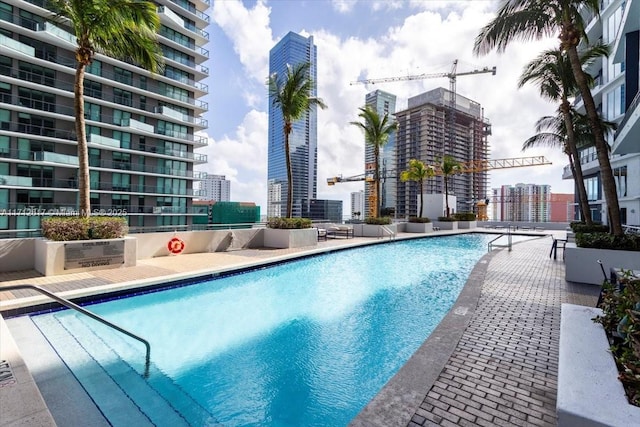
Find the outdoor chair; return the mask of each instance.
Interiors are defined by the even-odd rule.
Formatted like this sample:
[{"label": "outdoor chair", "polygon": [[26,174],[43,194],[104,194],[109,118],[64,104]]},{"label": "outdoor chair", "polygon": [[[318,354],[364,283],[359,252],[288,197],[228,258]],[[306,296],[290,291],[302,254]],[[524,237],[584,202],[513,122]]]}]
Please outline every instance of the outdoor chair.
[{"label": "outdoor chair", "polygon": [[563,261],[564,259],[565,252],[565,248],[567,241],[567,239],[556,239],[556,238],[552,236],[553,241],[551,249],[549,256],[551,258],[552,254],[555,261],[557,258],[557,251],[558,249],[562,249],[563,255]]},{"label": "outdoor chair", "polygon": [[324,240],[325,242],[327,239],[327,230],[323,228],[317,228],[318,237],[318,241]]}]

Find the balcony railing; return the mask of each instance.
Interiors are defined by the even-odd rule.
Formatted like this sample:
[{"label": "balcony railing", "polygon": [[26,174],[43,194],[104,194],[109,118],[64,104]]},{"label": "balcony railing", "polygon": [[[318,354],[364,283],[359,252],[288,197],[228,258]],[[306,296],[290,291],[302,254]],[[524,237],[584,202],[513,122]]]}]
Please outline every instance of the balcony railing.
[{"label": "balcony railing", "polygon": [[640,102],[640,91],[635,95],[633,100],[627,109],[624,117],[621,122],[618,126],[616,131],[614,139],[616,139],[620,133],[624,129],[626,124],[632,115],[633,116]]}]

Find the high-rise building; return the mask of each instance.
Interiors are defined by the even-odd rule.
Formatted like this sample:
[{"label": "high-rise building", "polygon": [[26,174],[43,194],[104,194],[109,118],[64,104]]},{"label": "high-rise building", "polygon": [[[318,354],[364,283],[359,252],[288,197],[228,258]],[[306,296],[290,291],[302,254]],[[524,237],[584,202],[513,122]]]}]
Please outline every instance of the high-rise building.
[{"label": "high-rise building", "polygon": [[365,197],[365,192],[361,190],[357,192],[350,192],[351,217],[353,219],[360,219],[365,217],[367,212],[366,208]]},{"label": "high-rise building", "polygon": [[[467,162],[475,160],[488,160],[489,149],[488,136],[491,132],[490,124],[483,114],[483,109],[480,104],[458,94],[455,98],[455,109],[451,103],[452,93],[444,88],[438,88],[408,99],[408,109],[395,113],[399,125],[396,137],[396,170],[398,174],[407,169],[410,159],[419,159],[427,165],[437,165],[446,154],[461,162]],[[457,198],[456,212],[473,211],[476,203],[487,196],[488,175],[486,171],[453,175],[449,177],[448,184],[449,195]],[[417,216],[419,183],[413,182],[403,182],[397,181],[396,217]],[[423,188],[426,193],[445,193],[444,176],[437,176],[426,181]]]},{"label": "high-rise building", "polygon": [[[300,217],[303,211],[309,211],[309,206],[302,208],[302,203],[315,199],[317,194],[317,106],[312,106],[301,118],[293,123],[293,129],[289,136],[290,152],[293,180],[292,196],[293,200],[292,217]],[[268,147],[268,200],[267,212],[269,217],[278,217],[285,216],[288,187],[284,142],[284,122],[280,109],[272,103],[270,98],[269,106]],[[269,75],[286,76],[287,66],[294,66],[305,62],[310,64],[309,77],[313,82],[312,96],[317,96],[317,55],[312,36],[306,38],[290,31],[270,50],[269,61]]]},{"label": "high-rise building", "polygon": [[[208,144],[206,138],[196,136],[196,132],[205,129],[208,123],[200,117],[209,108],[201,99],[207,92],[207,86],[201,82],[209,73],[203,64],[209,53],[203,46],[208,42],[207,26],[210,18],[204,14],[209,1],[194,0],[189,2],[162,2],[158,9],[162,24],[158,37],[165,59],[165,68],[160,74],[153,74],[134,65],[99,54],[86,70],[84,85],[85,114],[88,144],[91,207],[94,212],[126,213],[130,226],[191,225],[194,182],[206,175],[194,171],[194,165],[206,163],[206,156],[194,153],[194,149]],[[63,22],[51,23],[52,13],[46,9],[47,1],[16,0],[0,5],[0,208],[17,212],[16,216],[0,216],[0,229],[39,229],[41,215],[20,214],[27,207],[42,213],[74,212],[78,209],[77,171],[78,161],[74,111],[75,39]]]},{"label": "high-rise building", "polygon": [[[382,209],[381,216],[391,216],[391,210],[395,215],[397,178],[395,171],[396,136],[395,132],[389,136],[388,142],[380,149],[379,157],[380,169],[380,198],[379,203]],[[365,105],[370,106],[382,117],[388,113],[391,123],[395,122],[396,96],[392,94],[380,90],[376,90],[367,94],[365,98]],[[365,170],[375,169],[374,147],[366,142],[365,147]],[[360,211],[364,214],[371,211],[369,204],[371,189],[368,184],[365,188],[365,195],[366,209]]]},{"label": "high-rise building", "polygon": [[230,181],[223,175],[214,175],[208,174],[206,178],[201,183],[200,199],[208,201],[230,201]]},{"label": "high-rise building", "polygon": [[[616,185],[622,224],[640,226],[640,143],[640,119],[638,121],[640,84],[639,72],[640,64],[640,0],[614,0],[602,2],[599,14],[586,16],[588,41],[600,40],[613,48],[609,57],[603,57],[589,66],[589,74],[593,76],[596,84],[592,91],[601,119],[618,124],[616,131],[607,135],[611,149],[610,162]],[[608,223],[607,208],[602,188],[600,167],[594,146],[579,147],[584,180],[593,220]],[[577,97],[575,105],[579,112],[585,113],[583,98]],[[571,168],[566,166],[563,175],[563,179],[572,179]]]},{"label": "high-rise building", "polygon": [[499,221],[547,222],[551,221],[550,220],[551,194],[549,185],[524,184],[520,183],[513,186],[504,185],[492,191],[493,197],[492,201],[494,212],[493,219]]}]

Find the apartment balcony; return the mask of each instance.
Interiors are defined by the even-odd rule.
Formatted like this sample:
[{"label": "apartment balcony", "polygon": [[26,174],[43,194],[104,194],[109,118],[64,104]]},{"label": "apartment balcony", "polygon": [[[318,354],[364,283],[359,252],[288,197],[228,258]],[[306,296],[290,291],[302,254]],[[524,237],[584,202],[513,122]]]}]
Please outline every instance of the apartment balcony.
[{"label": "apartment balcony", "polygon": [[192,124],[199,127],[206,128],[207,126],[207,120],[202,118],[198,118],[184,114],[171,108],[167,106],[159,106],[154,108],[154,112],[156,113],[172,119]]},{"label": "apartment balcony", "polygon": [[134,119],[122,119],[121,122],[121,126],[124,127],[129,127],[129,128],[141,131],[150,133],[154,133],[154,126],[145,123]]},{"label": "apartment balcony", "polygon": [[120,172],[125,171],[143,173],[149,173],[156,174],[168,177],[188,178],[197,179],[204,179],[206,172],[203,178],[200,172],[195,171],[148,165],[142,165],[137,163],[99,159],[98,160],[90,162],[90,168],[102,168]]},{"label": "apartment balcony", "polygon": [[9,187],[33,187],[34,185],[33,179],[29,177],[25,177],[9,175],[0,175],[0,188]]},{"label": "apartment balcony", "polygon": [[[597,173],[600,168],[596,153],[594,153],[588,156],[583,156],[581,159],[581,163],[583,176],[591,175]],[[573,179],[573,175],[571,171],[570,165],[566,165],[563,170],[562,179]]]},{"label": "apartment balcony", "polygon": [[[208,24],[210,21],[210,17],[206,14],[198,10],[190,3],[188,5],[181,3],[179,3],[174,0],[170,0],[172,3],[179,7],[184,11],[189,13],[193,15],[204,22]],[[205,3],[208,4],[208,1]]]},{"label": "apartment balcony", "polygon": [[635,153],[640,153],[640,91],[635,97],[627,110],[623,119],[616,130],[612,149],[612,153],[619,155]]},{"label": "apartment balcony", "polygon": [[35,57],[35,48],[8,37],[0,33],[0,45],[30,57]]},{"label": "apartment balcony", "polygon": [[40,24],[37,25],[37,31],[48,35],[50,40],[62,40],[75,46],[76,44],[76,36],[72,34],[49,22],[45,22],[44,25]]},{"label": "apartment balcony", "polygon": [[120,148],[121,144],[119,140],[95,134],[88,133],[87,136],[87,141],[92,144],[104,145],[113,148]]},{"label": "apartment balcony", "polygon": [[79,162],[77,156],[68,155],[45,151],[37,151],[33,153],[33,160],[35,161],[51,163],[74,166],[78,166]]},{"label": "apartment balcony", "polygon": [[181,27],[185,27],[185,21],[177,14],[167,7],[163,6],[158,6],[157,11],[163,23],[172,23],[176,24]]}]

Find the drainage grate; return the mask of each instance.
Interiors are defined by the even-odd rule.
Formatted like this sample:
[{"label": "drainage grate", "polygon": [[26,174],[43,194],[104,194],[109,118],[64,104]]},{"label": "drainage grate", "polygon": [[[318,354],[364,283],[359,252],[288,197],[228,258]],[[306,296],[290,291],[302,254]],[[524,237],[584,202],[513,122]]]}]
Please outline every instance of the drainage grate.
[{"label": "drainage grate", "polygon": [[5,360],[0,360],[0,387],[12,385],[16,383],[16,381],[10,366],[9,362]]}]

